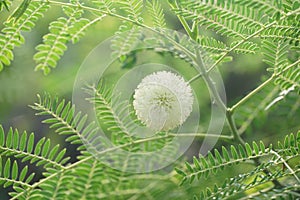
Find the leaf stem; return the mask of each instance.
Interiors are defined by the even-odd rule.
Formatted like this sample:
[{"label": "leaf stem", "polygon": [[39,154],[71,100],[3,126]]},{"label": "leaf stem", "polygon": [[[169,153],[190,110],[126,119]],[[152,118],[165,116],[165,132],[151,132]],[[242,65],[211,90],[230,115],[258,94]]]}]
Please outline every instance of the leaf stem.
[{"label": "leaf stem", "polygon": [[205,137],[210,138],[218,138],[224,140],[232,140],[233,138],[232,136],[226,135],[211,134],[201,133],[169,133],[168,135],[176,137],[192,137],[207,138]]},{"label": "leaf stem", "polygon": [[[275,188],[283,188],[283,186],[277,179],[273,179],[272,182],[273,183]],[[260,160],[258,159],[260,158],[254,158],[253,160],[255,165],[258,166],[262,165],[261,164]],[[262,170],[264,171],[263,172],[268,176],[272,175],[271,174],[271,172],[266,168]]]},{"label": "leaf stem", "polygon": [[[197,27],[195,22],[194,21],[191,29],[190,27],[184,17],[183,17],[179,15],[177,15],[178,18],[185,30],[191,39],[195,40],[196,42],[198,35],[198,27]],[[177,2],[178,1],[174,1],[174,3],[171,3],[169,0],[169,5],[170,5],[172,9],[177,9],[179,8]]]},{"label": "leaf stem", "polygon": [[245,145],[245,141],[243,140],[238,132],[235,122],[234,118],[233,117],[233,113],[232,109],[228,108],[226,111],[226,115],[227,121],[231,130],[233,138],[234,141],[238,143],[240,143],[244,145]]},{"label": "leaf stem", "polygon": [[203,78],[207,84],[210,92],[211,92],[214,99],[217,105],[219,105],[224,111],[224,113],[227,109],[227,108],[220,96],[218,92],[214,82],[211,79],[209,75],[205,70],[205,68],[204,63],[200,54],[200,50],[198,49],[196,49],[196,60],[197,66],[200,70],[200,74],[201,73]]},{"label": "leaf stem", "polygon": [[[233,112],[232,108],[227,108],[226,106],[221,99],[211,79],[210,79],[207,71],[204,71],[205,69],[202,62],[200,52],[199,50],[196,50],[196,54],[197,58],[196,62],[198,66],[202,73],[203,77],[212,93],[213,97],[216,101],[217,105],[221,106],[221,108],[224,108],[226,112],[226,116],[227,122],[231,130],[232,136],[232,140],[237,143],[239,143],[245,146],[245,142],[239,134],[233,116]],[[275,188],[279,188],[283,187],[277,179],[272,180],[273,185],[274,183]],[[258,158],[253,158],[254,164],[259,167],[260,163],[260,162]],[[270,173],[269,169],[264,169],[263,172],[267,175],[271,174]],[[253,93],[245,99],[242,102],[242,103],[252,96],[253,95],[258,91],[257,89],[257,91]],[[266,84],[272,80],[273,76],[272,76],[268,82],[264,84]]]},{"label": "leaf stem", "polygon": [[238,102],[230,108],[232,113],[233,112],[237,109],[235,108],[237,108],[244,103],[258,92],[264,88],[266,86],[276,77],[280,75],[284,72],[300,63],[300,60],[297,61],[291,64],[285,68],[281,71],[272,75],[272,76],[265,81],[252,91]]},{"label": "leaf stem", "polygon": [[231,112],[233,113],[237,107],[238,107],[244,103],[253,96],[266,86],[272,81],[274,76],[271,76],[270,78],[265,81],[252,91],[238,102],[230,108]]},{"label": "leaf stem", "polygon": [[271,150],[272,155],[273,154],[281,161],[294,177],[299,184],[300,182],[300,180],[298,176],[297,176],[295,171],[288,165],[287,161],[282,158],[282,156],[281,156],[275,151]]}]

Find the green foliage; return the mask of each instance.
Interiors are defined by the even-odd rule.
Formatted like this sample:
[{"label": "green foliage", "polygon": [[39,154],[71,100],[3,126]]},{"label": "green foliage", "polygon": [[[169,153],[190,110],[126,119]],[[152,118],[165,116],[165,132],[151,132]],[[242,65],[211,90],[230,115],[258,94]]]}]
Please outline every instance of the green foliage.
[{"label": "green foliage", "polygon": [[11,16],[12,19],[14,20],[18,20],[24,13],[27,9],[30,4],[31,0],[23,0],[23,1],[20,5],[14,12]]},{"label": "green foliage", "polygon": [[257,30],[263,26],[262,19],[262,12],[256,12],[248,7],[244,6],[240,6],[236,4],[231,1],[215,1],[215,3],[208,1],[201,1],[203,2],[195,1],[183,1],[178,9],[175,10],[176,14],[180,15],[188,19],[196,20],[201,26],[205,26],[209,29],[211,29],[223,35],[233,37],[240,38],[244,39],[245,35],[253,32]]},{"label": "green foliage", "polygon": [[93,0],[92,3],[99,9],[100,9],[104,10],[108,12],[112,12],[114,11],[113,4],[115,3],[114,1],[106,0]]},{"label": "green foliage", "polygon": [[21,33],[26,31],[27,32],[31,31],[31,30],[35,25],[38,19],[42,17],[44,12],[46,12],[49,7],[47,4],[43,3],[33,2],[27,8],[24,12],[22,16],[19,16],[17,21],[9,20],[5,22],[5,27],[1,30],[0,37],[0,71],[2,70],[4,65],[10,65],[12,60],[14,59],[13,49],[17,46],[19,46],[24,43],[24,38],[22,34]]},{"label": "green foliage", "polygon": [[1,11],[5,8],[8,12],[9,10],[9,6],[10,8],[11,1],[1,0],[0,3],[0,11]]},{"label": "green foliage", "polygon": [[52,99],[50,95],[45,95],[42,99],[38,94],[38,102],[31,106],[34,109],[38,111],[37,115],[46,115],[51,117],[43,121],[42,123],[51,124],[50,128],[55,128],[57,133],[61,135],[67,135],[66,141],[72,143],[70,144],[75,144],[80,145],[77,150],[85,150],[86,148],[83,142],[87,142],[88,138],[93,136],[97,132],[97,128],[93,122],[88,124],[86,123],[87,119],[87,115],[82,116],[81,112],[76,113],[74,104],[72,107],[71,102],[66,103],[63,99],[60,103],[57,98]]},{"label": "green foliage", "polygon": [[[3,168],[3,185],[8,186],[13,183],[20,187],[11,197],[24,200],[28,194],[30,198],[36,196],[48,199],[80,198],[84,197],[88,199],[111,199],[115,194],[117,199],[120,194],[121,199],[132,196],[141,197],[145,196],[168,195],[161,192],[157,193],[150,192],[158,184],[165,182],[167,188],[171,185],[173,189],[176,184],[167,179],[167,175],[155,175],[152,177],[147,174],[142,174],[138,175],[120,171],[113,169],[83,150],[86,143],[78,148],[82,151],[78,157],[78,161],[71,164],[66,163],[70,159],[64,156],[66,149],[59,151],[59,144],[51,148],[50,140],[43,138],[36,142],[33,133],[28,136],[25,131],[21,136],[16,129],[13,133],[12,128],[6,135],[1,127],[0,132],[1,156],[13,156],[23,162],[29,161],[37,166],[44,166],[43,178],[33,184],[28,184],[33,175],[31,175],[25,181],[24,177],[29,167],[24,167],[18,179],[16,160],[12,167],[9,158]],[[48,94],[43,98],[39,97],[37,102],[32,108],[38,111],[38,115],[46,115],[49,117],[42,122],[52,125],[49,127],[56,128],[56,133],[68,135],[65,140],[74,144],[79,144],[78,135],[82,136],[86,136],[89,130],[95,131],[97,129],[88,126],[84,129],[80,128],[85,124],[86,116],[81,117],[80,112],[75,115],[74,107],[67,103],[63,100],[59,102],[56,98],[52,98]],[[124,127],[120,127],[122,123],[116,114],[110,103],[106,102],[109,95],[103,88],[92,88],[98,93],[93,101],[98,105],[97,107],[101,117],[111,120],[106,123],[110,125],[109,130],[115,133],[121,133]],[[152,140],[138,141],[130,143],[122,138],[121,143],[111,149],[106,149],[100,150],[99,154],[104,154],[110,151],[127,146],[128,147],[154,141],[148,145],[154,146],[153,150],[165,145],[160,136],[155,136]],[[150,176],[152,181],[149,187],[144,187],[144,176]],[[130,159],[127,155],[128,165],[123,166],[124,170],[131,167]],[[159,142],[154,143],[155,139]],[[128,150],[134,151],[134,148]]]},{"label": "green foliage", "polygon": [[13,184],[14,186],[15,187],[19,189],[18,185],[26,188],[30,187],[29,183],[32,179],[34,177],[34,173],[32,173],[29,177],[27,173],[28,172],[28,168],[27,166],[23,168],[19,175],[19,173],[18,164],[16,160],[12,161],[9,158],[5,161],[4,162],[2,157],[0,157],[0,166],[1,178],[0,180],[4,187],[7,187]]},{"label": "green foliage", "polygon": [[154,27],[163,28],[165,28],[166,24],[163,10],[161,6],[161,5],[158,0],[149,0],[148,2],[147,0],[147,5],[149,13],[153,19],[152,19]]},{"label": "green foliage", "polygon": [[193,159],[193,165],[186,163],[187,172],[184,172],[178,169],[177,170],[183,177],[181,185],[188,181],[191,183],[197,178],[198,180],[203,177],[207,178],[211,173],[216,174],[219,170],[223,170],[225,166],[230,166],[234,164],[238,164],[243,161],[255,159],[268,154],[271,149],[266,149],[263,143],[261,141],[261,148],[257,143],[253,142],[252,147],[246,142],[245,147],[241,145],[238,146],[238,150],[235,146],[230,146],[230,150],[229,150],[222,146],[222,152],[219,152],[216,148],[214,152],[214,156],[210,151],[205,159],[201,154],[198,160],[195,156]]},{"label": "green foliage", "polygon": [[116,2],[120,5],[120,8],[121,10],[126,12],[126,14],[128,17],[130,19],[137,22],[141,22],[144,20],[141,17],[141,15],[143,7],[143,1],[141,0],[120,0]]},{"label": "green foliage", "polygon": [[267,3],[263,2],[264,1],[256,0],[247,2],[240,0],[236,0],[235,3],[252,8],[256,10],[258,10],[259,13],[265,13],[269,16],[275,19],[278,19],[281,14],[285,14],[283,10],[280,9],[282,2],[281,0],[277,1],[267,1]]},{"label": "green foliage", "polygon": [[[278,189],[268,188],[264,195],[269,198],[273,198],[279,195],[286,198],[295,196],[294,192],[299,188],[300,179],[297,177],[300,172],[298,166],[288,164],[287,160],[299,159],[300,135],[300,131],[296,136],[293,134],[285,136],[284,142],[278,142],[277,147],[273,149],[272,144],[267,148],[261,141],[258,145],[255,141],[252,144],[252,148],[247,142],[244,146],[239,144],[238,148],[231,146],[229,150],[222,146],[222,153],[215,149],[214,155],[209,152],[205,159],[203,156],[193,159],[193,164],[186,163],[186,170],[177,169],[177,171],[182,177],[182,184],[188,181],[191,182],[195,181],[196,176],[198,180],[203,177],[207,178],[211,173],[216,174],[219,170],[223,170],[227,166],[234,164],[242,165],[250,160],[255,160],[260,157],[267,157],[266,161],[258,164],[258,166],[245,173],[241,173],[237,176],[226,180],[220,186],[216,185],[212,188],[208,188],[202,191],[198,199],[212,199],[237,198],[237,195],[259,187],[264,184],[271,182],[275,179],[284,178],[288,178],[295,179],[296,183],[285,186]],[[289,169],[283,171],[282,166],[283,166]],[[266,170],[268,170],[269,174],[265,174]]]},{"label": "green foliage", "polygon": [[41,165],[45,168],[51,167],[58,168],[62,168],[62,164],[66,163],[68,161],[68,157],[64,158],[64,156],[66,149],[64,149],[59,152],[59,144],[51,148],[51,143],[49,139],[46,140],[45,137],[41,139],[34,145],[35,138],[34,140],[34,134],[32,133],[28,135],[27,132],[23,132],[20,136],[18,130],[13,131],[11,127],[9,131],[5,137],[5,135],[2,126],[0,126],[0,130],[1,156],[7,156],[14,157],[21,160],[21,162],[29,161],[31,164],[36,162],[36,166],[41,166]]},{"label": "green foliage", "polygon": [[116,35],[113,40],[112,43],[112,47],[111,47],[114,51],[113,57],[119,58],[121,62],[124,62],[127,58],[127,56],[134,52],[134,51],[137,46],[137,42],[141,36],[141,31],[140,27],[136,26],[129,25],[127,22],[119,27],[119,31],[115,32]]},{"label": "green foliage", "polygon": [[49,28],[50,33],[43,37],[43,44],[38,45],[36,48],[38,51],[34,57],[37,63],[35,70],[43,70],[44,74],[48,74],[52,68],[56,67],[57,62],[67,49],[66,43],[71,40],[76,43],[80,37],[84,33],[82,33],[85,27],[89,22],[89,20],[81,17],[83,13],[83,10],[79,8],[67,7],[63,7],[63,10],[67,17],[61,17],[54,21],[50,23]]},{"label": "green foliage", "polygon": [[[140,123],[135,116],[132,106],[126,101],[121,101],[119,94],[112,94],[112,89],[108,88],[102,80],[97,87],[93,86],[89,87],[86,92],[92,97],[88,99],[94,106],[96,111],[97,119],[103,131],[113,145],[121,146],[126,152],[119,152],[111,159],[116,159],[120,164],[127,163],[127,170],[142,168],[143,165],[137,163],[147,162],[147,156],[140,156],[139,153],[159,152],[159,154],[153,155],[151,157],[155,162],[160,160],[162,161],[172,155],[175,155],[178,149],[177,143],[173,141],[174,137],[164,132],[159,132],[154,135],[154,140],[152,140],[150,136],[149,141],[140,139],[135,131],[136,127],[135,123]],[[113,148],[110,144],[106,144],[107,140],[99,136],[97,141],[101,141],[103,143],[97,144],[93,143],[93,148],[99,149],[106,148]],[[127,155],[128,152],[139,152],[136,154],[131,155],[133,156]],[[164,151],[160,152],[163,147]],[[88,141],[85,143],[92,143]],[[93,137],[97,139],[97,136]]]},{"label": "green foliage", "polygon": [[133,130],[132,125],[137,121],[127,117],[133,115],[133,111],[129,111],[131,105],[127,102],[119,102],[119,98],[115,96],[113,97],[110,89],[104,87],[104,83],[98,85],[99,88],[91,87],[88,91],[92,97],[90,100],[95,106],[97,117],[100,123],[103,122],[103,125],[107,125],[107,131],[111,132],[110,137],[114,144],[125,144],[132,141],[131,134]]},{"label": "green foliage", "polygon": [[275,82],[275,83],[280,85],[282,89],[288,90],[290,88],[298,88],[298,90],[300,86],[299,81],[299,60],[295,61],[294,63],[290,63],[287,57],[288,45],[279,41],[275,42],[265,40],[263,43],[265,60],[264,60],[267,64],[271,66],[270,71],[273,71],[274,76],[276,77]]},{"label": "green foliage", "polygon": [[[267,183],[271,181],[276,178],[280,178],[284,176],[288,176],[288,174],[283,173],[279,170],[271,176],[267,176],[263,174],[263,169],[270,167],[271,164],[262,164],[249,173],[241,174],[240,175],[230,179],[226,179],[221,186],[214,185],[216,186],[212,189],[207,188],[206,191],[201,192],[199,196],[195,199],[220,199],[235,198],[241,193],[246,192],[246,191]],[[287,186],[280,189],[269,189],[266,191],[264,191],[264,196],[259,192],[255,194],[251,195],[252,198],[265,199],[272,197],[273,198],[279,198],[279,197],[288,199],[295,197],[294,190],[298,188],[291,186]],[[246,182],[248,184],[243,184]]]},{"label": "green foliage", "polygon": [[299,24],[289,24],[289,23],[285,21],[270,27],[270,28],[263,31],[262,32],[260,35],[261,38],[267,39],[271,39],[275,41],[285,41],[296,46],[300,45],[299,44],[299,33],[300,35],[299,28]]},{"label": "green foliage", "polygon": [[[155,0],[97,0],[89,1],[79,0],[61,1],[25,0],[18,2],[0,0],[0,14],[5,16],[0,36],[0,72],[14,61],[14,48],[26,42],[22,32],[30,32],[47,10],[62,9],[49,21],[48,30],[36,47],[34,58],[36,64],[35,71],[41,70],[46,76],[57,65],[68,48],[69,43],[78,43],[85,35],[88,28],[95,25],[105,17],[114,25],[116,19],[120,20],[120,25],[116,29],[111,47],[113,51],[112,59],[119,59],[123,67],[114,69],[114,73],[121,69],[125,71],[136,64],[144,47],[151,51],[163,56],[167,54],[190,65],[192,70],[180,70],[194,73],[190,83],[201,77],[207,85],[214,106],[222,108],[226,115],[229,128],[222,133],[219,139],[225,141],[221,145],[217,144],[215,149],[204,155],[194,156],[188,162],[184,157],[162,170],[146,173],[135,173],[142,169],[152,169],[156,163],[163,163],[176,156],[180,147],[178,141],[185,137],[194,136],[217,137],[209,134],[189,133],[179,135],[167,132],[157,132],[148,137],[140,138],[136,132],[136,124],[143,125],[136,119],[131,100],[121,102],[121,96],[113,92],[113,88],[102,83],[88,87],[89,101],[94,105],[97,121],[91,122],[89,116],[80,111],[75,110],[75,105],[47,94],[38,97],[38,101],[31,106],[42,119],[43,123],[47,124],[70,145],[62,150],[57,141],[43,137],[38,139],[37,134],[10,129],[6,131],[0,125],[0,185],[14,189],[9,195],[14,199],[190,199],[276,199],[299,199],[300,178],[299,163],[300,133],[286,135],[283,141],[273,145],[275,139],[245,142],[264,132],[264,126],[270,126],[272,132],[283,134],[276,123],[265,124],[267,115],[276,114],[298,121],[300,102],[299,94],[300,82],[299,40],[300,30],[300,1],[284,0],[200,0],[170,0],[166,2]],[[253,55],[259,59],[261,55],[267,69],[262,83],[239,100],[231,107],[224,104],[217,91],[218,89],[210,73],[217,67],[221,67],[226,62],[242,58],[251,59]],[[68,155],[73,147],[77,148],[77,157],[72,159]],[[289,123],[285,123],[285,135],[288,127]],[[41,172],[40,176],[34,177],[36,172]],[[147,30],[153,37],[147,37]],[[223,172],[230,169],[232,173]],[[15,11],[10,10],[14,5]],[[294,129],[300,130],[298,125]]]},{"label": "green foliage", "polygon": [[264,40],[262,44],[263,48],[263,54],[265,58],[264,61],[266,63],[270,66],[269,70],[275,72],[273,73],[278,73],[279,70],[281,66],[286,65],[288,64],[287,55],[288,45],[279,41],[275,42],[267,40]]}]

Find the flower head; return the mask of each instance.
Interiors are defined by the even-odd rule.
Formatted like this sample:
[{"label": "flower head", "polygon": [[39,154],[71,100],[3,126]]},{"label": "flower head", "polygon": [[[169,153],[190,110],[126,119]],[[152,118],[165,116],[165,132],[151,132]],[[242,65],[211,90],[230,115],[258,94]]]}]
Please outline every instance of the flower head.
[{"label": "flower head", "polygon": [[193,99],[192,90],[190,86],[186,83],[182,77],[171,72],[164,71],[160,71],[149,75],[144,78],[138,86],[135,91],[133,105],[137,115],[138,119],[142,121],[146,126],[156,131],[162,130],[166,131],[174,128],[182,124],[187,118],[190,114],[192,110]]}]

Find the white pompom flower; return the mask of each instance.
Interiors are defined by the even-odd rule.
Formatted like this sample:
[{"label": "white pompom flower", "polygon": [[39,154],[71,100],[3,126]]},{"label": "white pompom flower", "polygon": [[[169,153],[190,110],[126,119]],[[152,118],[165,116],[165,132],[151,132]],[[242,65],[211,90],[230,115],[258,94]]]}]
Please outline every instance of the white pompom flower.
[{"label": "white pompom flower", "polygon": [[164,71],[160,71],[149,75],[144,78],[143,79],[135,91],[133,105],[137,115],[138,119],[148,127],[156,131],[167,131],[175,128],[183,124],[188,117],[192,111],[193,99],[192,90],[190,86],[182,77],[171,72]]}]

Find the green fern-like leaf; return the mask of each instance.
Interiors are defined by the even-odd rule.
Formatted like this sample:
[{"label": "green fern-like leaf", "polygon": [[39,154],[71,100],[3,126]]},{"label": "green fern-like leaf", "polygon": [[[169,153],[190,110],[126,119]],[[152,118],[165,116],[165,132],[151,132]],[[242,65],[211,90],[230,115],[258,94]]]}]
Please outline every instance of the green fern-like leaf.
[{"label": "green fern-like leaf", "polygon": [[[103,84],[99,84],[98,88],[92,87],[87,91],[94,96],[90,99],[95,105],[96,111],[100,125],[102,121],[104,131],[114,145],[125,145],[133,142],[133,144],[129,146],[124,148],[127,151],[123,152],[118,152],[116,157],[114,158],[115,162],[120,162],[119,165],[124,165],[125,161],[128,169],[138,169],[141,162],[146,162],[143,157],[138,155],[139,151],[140,153],[149,152],[156,152],[165,149],[158,154],[153,154],[152,158],[154,162],[155,159],[162,160],[173,155],[175,156],[178,148],[178,142],[171,136],[169,137],[167,133],[158,133],[154,136],[162,139],[152,140],[146,141],[141,144],[134,144],[135,141],[139,140],[138,132],[135,132],[136,124],[139,124],[137,119],[134,117],[135,115],[130,105],[127,101],[120,102],[119,98],[115,96],[113,97],[109,89]],[[138,154],[129,155],[127,157],[127,152],[136,152]],[[102,148],[99,147],[104,144],[98,144],[97,150]]]},{"label": "green fern-like leaf", "polygon": [[43,44],[39,44],[36,48],[38,51],[34,56],[34,58],[37,63],[35,70],[42,70],[44,73],[46,75],[50,73],[51,69],[56,67],[58,61],[67,49],[67,43],[72,40],[75,44],[83,35],[83,31],[88,27],[87,24],[89,24],[89,20],[81,17],[84,11],[78,6],[76,7],[63,7],[63,10],[67,17],[61,17],[54,21],[50,23],[49,29],[50,33],[49,33],[43,37]]},{"label": "green fern-like leaf", "polygon": [[140,40],[141,34],[141,30],[139,26],[134,25],[128,21],[136,21],[138,23],[142,23],[143,21],[142,17],[141,16],[143,5],[143,1],[139,0],[135,0],[125,1],[122,0],[117,2],[119,5],[121,10],[125,12],[129,20],[125,22],[120,26],[118,31],[115,34],[115,36],[112,42],[113,55],[112,56],[116,58],[119,58],[121,62],[125,62],[127,58],[132,52],[136,46],[138,41]]},{"label": "green fern-like leaf", "polygon": [[257,143],[253,142],[252,147],[246,143],[245,147],[241,146],[240,145],[238,149],[232,145],[229,151],[226,147],[222,147],[222,153],[215,149],[214,155],[209,152],[207,158],[206,158],[201,155],[197,158],[192,159],[194,164],[186,163],[186,172],[181,170],[177,170],[179,174],[183,176],[181,184],[185,183],[186,181],[193,182],[195,179],[206,178],[211,174],[215,174],[219,170],[225,169],[223,168],[234,164],[238,164],[243,161],[248,160],[259,158],[269,154],[270,149],[266,149],[264,145],[259,147]]},{"label": "green fern-like leaf", "polygon": [[293,134],[287,135],[284,140],[283,142],[278,141],[278,147],[280,150],[280,152],[278,152],[284,156],[291,157],[298,156],[300,151],[299,146],[300,131],[296,136]]},{"label": "green fern-like leaf", "polygon": [[293,89],[291,90],[298,89],[299,91],[300,87],[300,62],[299,60],[289,65],[284,65],[279,68],[278,73],[275,74],[276,80],[275,78],[275,83],[279,85],[280,85],[282,90],[286,90]]},{"label": "green fern-like leaf", "polygon": [[99,9],[104,10],[108,12],[113,12],[115,11],[114,7],[114,3],[116,2],[109,0],[93,0],[91,1],[93,5],[94,5]]},{"label": "green fern-like leaf", "polygon": [[166,26],[165,18],[164,17],[164,13],[160,3],[158,0],[148,0],[147,3],[147,7],[150,14],[150,16],[154,19],[152,19],[154,27],[163,28]]},{"label": "green fern-like leaf", "polygon": [[[213,51],[217,49],[212,50],[213,48],[210,43],[215,43],[215,40],[212,42],[206,39],[199,39],[198,43],[190,38],[184,34],[179,34],[178,32],[170,31],[161,28],[160,33],[159,33],[152,38],[152,37],[147,38],[144,42],[148,48],[154,49],[157,52],[162,53],[166,53],[170,54],[175,57],[183,60],[192,66],[197,67],[197,65],[195,62],[195,57],[194,50],[197,49],[201,50],[201,56],[203,60],[208,66],[214,61],[219,59],[220,55],[218,52],[209,53],[205,50]],[[227,56],[220,62],[227,62],[232,60],[232,56]],[[198,44],[203,42],[203,47]]]},{"label": "green fern-like leaf", "polygon": [[[243,42],[240,46],[239,44],[239,47],[235,48],[234,52],[236,53],[249,54],[256,54],[259,48],[257,44],[252,42],[247,41]],[[232,48],[234,46],[239,42],[237,40],[236,42],[232,42],[230,47]]]},{"label": "green fern-like leaf", "polygon": [[18,159],[21,159],[22,162],[29,161],[32,163],[36,163],[36,166],[43,166],[46,168],[52,167],[57,168],[62,168],[63,166],[69,159],[68,157],[64,158],[64,154],[66,150],[65,148],[59,152],[59,145],[54,146],[56,147],[51,148],[50,140],[44,138],[40,139],[35,145],[34,134],[32,133],[28,135],[27,132],[23,132],[20,136],[18,130],[13,131],[11,127],[9,131],[6,136],[1,125],[0,128],[0,156],[13,156]]},{"label": "green fern-like leaf", "polygon": [[[224,43],[214,38],[206,37],[203,36],[198,38],[198,42],[204,50],[206,50],[212,53],[225,53],[227,52],[234,46],[239,42],[237,41],[235,41],[231,43],[229,47]],[[234,52],[238,54],[240,53],[243,54],[256,54],[259,48],[257,44],[252,42],[245,42],[242,44],[238,46],[240,47],[236,48],[235,48]]]},{"label": "green fern-like leaf", "polygon": [[25,39],[21,33],[30,31],[35,25],[36,21],[43,16],[43,13],[46,12],[49,7],[49,5],[45,3],[32,2],[23,13],[16,22],[11,20],[6,22],[5,23],[5,28],[3,28],[0,34],[0,71],[3,69],[4,65],[10,65],[12,59],[13,60],[14,58],[13,49],[17,46],[19,46],[24,43]]},{"label": "green fern-like leaf", "polygon": [[120,0],[116,2],[120,5],[120,8],[121,10],[126,12],[126,16],[127,15],[129,19],[139,22],[141,22],[144,20],[141,17],[142,10],[144,5],[143,2],[143,0]]},{"label": "green fern-like leaf", "polygon": [[290,63],[287,57],[288,45],[287,43],[284,43],[280,41],[276,41],[272,42],[273,41],[264,40],[263,43],[263,53],[265,57],[264,61],[269,65],[272,67],[268,69],[273,72],[274,79],[276,84],[280,85],[281,89],[284,90],[288,90],[292,88],[296,89],[300,88],[299,61],[300,60],[296,60],[294,63]]},{"label": "green fern-like leaf", "polygon": [[205,37],[203,36],[198,38],[198,42],[201,46],[202,47],[206,50],[212,53],[220,53],[225,52],[229,49],[228,48],[225,43],[222,42],[214,38],[210,37]]},{"label": "green fern-like leaf", "polygon": [[[219,186],[215,185],[214,189],[212,190],[208,188],[200,194],[198,199],[205,199],[209,200],[216,199],[224,199],[237,198],[243,193],[256,188],[260,187],[265,184],[270,182],[274,179],[283,178],[281,177],[290,176],[290,173],[283,172],[278,168],[277,171],[273,171],[271,176],[265,175],[263,171],[273,165],[270,163],[265,163],[267,164],[262,164],[251,171],[252,172],[241,174],[230,179],[226,179],[223,184]],[[291,191],[297,189],[298,185],[292,186],[286,186],[279,189],[275,189],[269,188],[270,192],[263,192],[263,194],[259,193],[253,195],[260,199],[270,199],[275,194],[270,194],[272,190],[277,191],[283,191],[287,190]],[[281,195],[283,196],[287,195],[288,192]],[[249,195],[247,198],[251,198]],[[296,195],[291,195],[294,197]]]},{"label": "green fern-like leaf", "polygon": [[180,15],[188,19],[194,20],[200,25],[205,26],[209,29],[212,29],[221,34],[227,36],[231,37],[235,37],[244,39],[245,35],[255,31],[259,28],[263,26],[261,14],[249,9],[250,8],[239,6],[231,1],[214,1],[216,2],[206,1],[202,2],[196,1],[187,1],[180,3],[179,9],[175,9],[176,14]]},{"label": "green fern-like leaf", "polygon": [[295,24],[288,24],[290,23],[286,20],[281,22],[280,23],[273,26],[268,29],[265,30],[260,33],[260,38],[267,39],[272,39],[270,40],[277,41],[286,42],[290,44],[295,44],[293,45],[298,46],[300,41],[299,36],[300,36],[300,32],[299,28],[300,24],[299,23]]},{"label": "green fern-like leaf", "polygon": [[281,0],[277,1],[273,1],[269,0],[265,1],[261,0],[243,1],[244,0],[235,0],[234,2],[240,5],[246,6],[251,9],[256,10],[260,13],[266,13],[268,16],[273,18],[274,19],[278,19],[281,15],[285,15],[285,12],[279,7],[283,4],[276,2],[281,2]]},{"label": "green fern-like leaf", "polygon": [[28,174],[28,167],[26,166],[21,170],[19,172],[19,166],[16,160],[12,161],[9,157],[6,161],[0,155],[0,184],[4,186],[5,188],[9,186],[14,185],[14,187],[16,187],[21,190],[24,190],[25,188],[29,188],[30,186],[29,182],[33,179],[35,174],[34,173]]},{"label": "green fern-like leaf", "polygon": [[[240,198],[240,195],[252,189],[262,187],[266,189],[266,191],[261,193],[253,194],[254,197],[261,199],[265,196],[269,198],[272,196],[280,196],[278,192],[282,191],[282,197],[291,196],[293,200],[298,194],[291,191],[296,191],[299,187],[299,178],[300,171],[297,165],[290,166],[286,162],[291,159],[295,159],[299,158],[299,140],[300,136],[299,133],[297,135],[291,134],[286,136],[283,143],[279,142],[277,148],[271,151],[272,147],[266,148],[261,141],[260,144],[254,143],[252,147],[246,143],[245,146],[239,145],[239,152],[231,145],[231,155],[223,152],[223,157],[228,160],[240,157],[247,159],[255,154],[266,153],[264,156],[268,159],[248,172],[242,173],[234,177],[226,179],[223,184],[214,186],[213,188],[208,188],[200,193],[200,195],[195,197],[198,199],[233,199]],[[194,170],[192,171],[201,170],[201,166],[209,167],[214,160],[212,155],[208,153],[207,158],[200,158],[200,160],[194,158],[194,165],[187,164],[188,171]],[[276,179],[278,180],[284,178],[294,180],[295,184],[293,184],[293,180],[290,184],[275,188],[270,187],[267,183],[269,183]],[[177,170],[180,175],[184,177],[188,177],[187,173],[181,170]],[[282,170],[281,165],[288,165],[288,170]],[[221,160],[221,156],[215,156],[215,158]],[[267,168],[268,173],[265,172]],[[191,178],[190,181],[194,181]],[[252,196],[246,196],[249,198]]]},{"label": "green fern-like leaf", "polygon": [[31,0],[23,0],[21,4],[19,6],[13,13],[10,18],[10,19],[17,20],[22,16],[27,9],[30,4]]},{"label": "green fern-like leaf", "polygon": [[269,65],[271,67],[267,70],[277,73],[281,65],[287,65],[288,62],[287,57],[288,45],[279,41],[275,42],[268,40],[264,40],[262,43],[262,47],[263,51],[264,59],[263,61]]},{"label": "green fern-like leaf", "polygon": [[135,49],[139,43],[142,35],[140,27],[132,25],[128,23],[125,23],[119,27],[119,29],[115,34],[115,36],[113,40],[112,39],[112,44],[111,48],[113,49],[113,55],[111,55],[115,58],[119,58],[120,61],[124,63],[127,58],[127,56],[131,54]]},{"label": "green fern-like leaf", "polygon": [[296,122],[296,124],[297,124],[300,108],[300,98],[298,93],[296,92],[291,91],[286,94],[284,90],[282,93],[282,94],[277,97],[273,100],[275,105],[275,103],[277,103],[278,109],[274,110],[278,116],[284,116],[288,118],[286,119],[291,119],[291,120]]},{"label": "green fern-like leaf", "polygon": [[[40,189],[38,192],[41,197],[47,199],[66,199],[69,194],[66,193],[67,189],[67,186],[74,183],[73,181],[77,182],[76,181],[73,176],[70,175],[70,171],[58,171],[60,172],[54,171],[50,171],[46,173],[44,173],[45,177],[51,177],[52,174],[56,174],[55,176],[40,184]],[[28,191],[31,192],[33,191]]]},{"label": "green fern-like leaf", "polygon": [[162,30],[161,34],[154,35],[156,36],[152,38],[146,38],[148,39],[144,42],[148,45],[146,46],[152,48],[156,51],[160,53],[168,53],[172,55],[177,58],[181,59],[192,65],[196,65],[193,59],[194,56],[193,51],[196,47],[196,45],[195,41],[193,41],[188,37],[187,36],[182,34],[182,35],[177,32],[170,31],[166,30]]},{"label": "green fern-like leaf", "polygon": [[86,124],[87,119],[86,115],[82,116],[81,112],[75,113],[75,106],[71,106],[70,102],[67,103],[63,100],[59,102],[57,98],[53,98],[49,95],[45,95],[42,99],[38,94],[38,102],[31,106],[34,109],[38,111],[37,115],[47,115],[51,117],[43,121],[43,123],[52,124],[49,128],[55,128],[57,133],[63,135],[67,135],[66,141],[72,143],[70,144],[75,144],[80,145],[77,150],[85,150],[86,148],[85,144],[89,143],[88,139],[94,135],[97,131],[97,128],[93,122]]},{"label": "green fern-like leaf", "polygon": [[[97,160],[93,160],[86,162],[79,165],[72,171],[72,176],[74,180],[69,182],[69,185],[67,185],[69,193],[71,193],[69,195],[77,199],[83,198],[84,199],[97,199],[97,196],[101,194],[100,190],[101,191],[103,191],[102,181],[107,180],[106,177],[109,176],[110,171],[105,169],[102,163],[101,163]],[[76,177],[76,174],[80,174],[80,177],[78,179],[74,179],[74,174]],[[62,192],[60,193],[65,194],[65,191],[61,190]],[[105,173],[109,173],[106,176]],[[55,185],[55,182],[53,182],[53,185]]]},{"label": "green fern-like leaf", "polygon": [[132,116],[132,111],[129,111],[130,104],[127,102],[118,102],[118,98],[116,97],[113,98],[111,93],[109,89],[105,87],[104,83],[100,83],[98,87],[91,87],[86,91],[95,97],[90,98],[90,101],[95,104],[96,111],[99,121],[104,123],[107,127],[107,131],[111,132],[111,140],[115,145],[127,143],[133,140],[131,134],[133,130],[132,127],[137,120],[133,120],[128,116]]},{"label": "green fern-like leaf", "polygon": [[72,43],[76,43],[85,35],[85,31],[92,25],[93,25],[99,21],[102,20],[105,15],[103,15],[91,21],[85,18],[81,18],[75,23],[70,27],[70,33],[72,33],[71,39]]}]

